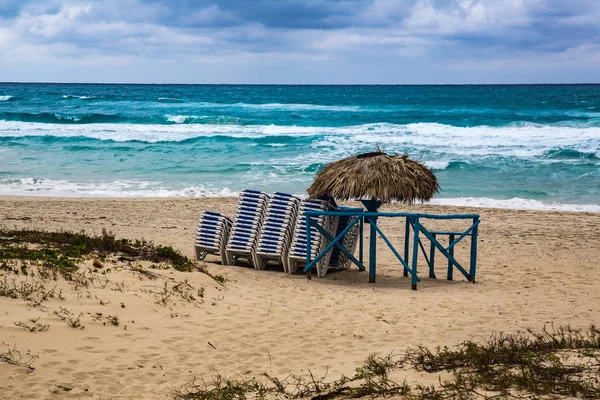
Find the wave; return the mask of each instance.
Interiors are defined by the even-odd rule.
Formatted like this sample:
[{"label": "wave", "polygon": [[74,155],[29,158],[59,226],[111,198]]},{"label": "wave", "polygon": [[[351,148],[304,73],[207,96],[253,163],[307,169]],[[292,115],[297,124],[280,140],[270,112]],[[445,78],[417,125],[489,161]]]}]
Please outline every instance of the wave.
[{"label": "wave", "polygon": [[46,124],[89,124],[116,123],[126,121],[123,117],[116,115],[110,115],[93,113],[85,114],[70,114],[52,113],[44,112],[40,113],[8,112],[0,112],[0,121],[9,121],[35,123]]},{"label": "wave", "polygon": [[590,204],[567,204],[555,202],[546,202],[535,200],[522,198],[502,199],[463,197],[458,198],[437,198],[423,204],[476,207],[477,208],[500,208],[505,209],[528,210],[559,211],[582,212],[600,212],[600,205]]},{"label": "wave", "polygon": [[[439,162],[434,168],[461,168],[462,166],[453,162],[467,161],[474,157],[500,157],[537,158],[545,162],[575,162],[578,156],[596,163],[600,152],[600,128],[579,128],[550,126],[530,127],[493,127],[489,126],[461,127],[432,123],[424,123],[400,125],[386,123],[336,127],[317,127],[266,125],[249,125],[221,123],[191,124],[183,123],[188,116],[175,116],[171,118],[182,122],[165,125],[102,123],[82,125],[65,123],[54,125],[35,122],[11,121],[0,121],[0,138],[7,140],[42,137],[71,138],[85,138],[117,142],[173,143],[201,141],[211,137],[222,141],[230,140],[265,141],[271,144],[295,141],[312,147],[314,152],[329,154],[331,158],[372,149],[377,145],[382,146],[386,151],[400,153],[407,152],[418,155],[429,154],[429,160]],[[90,115],[81,118],[87,121],[106,118],[106,116]],[[47,114],[43,118],[57,119],[66,117]]]},{"label": "wave", "polygon": [[461,161],[449,161],[451,162],[447,162],[446,166],[444,168],[440,168],[440,169],[453,170],[459,170],[468,168],[471,165],[467,162]]},{"label": "wave", "polygon": [[244,103],[234,103],[228,105],[230,106],[246,108],[251,108],[273,110],[273,109],[292,110],[302,110],[325,111],[359,111],[357,110],[366,111],[383,111],[379,109],[372,109],[355,105],[322,105],[314,104],[292,103],[264,103],[260,104]]},{"label": "wave", "polygon": [[[169,187],[162,182],[125,180],[98,182],[75,182],[64,180],[40,178],[0,179],[0,195],[24,195],[62,197],[91,197],[114,198],[131,197],[154,198],[183,198],[228,197],[238,196],[239,192],[224,188],[205,187],[201,185],[181,188]],[[480,208],[494,208],[528,210],[563,211],[582,212],[600,212],[600,205],[588,204],[567,204],[555,202],[546,202],[521,198],[503,199],[503,200],[487,198],[461,197],[459,198],[437,198],[422,204],[475,207]]]},{"label": "wave", "polygon": [[187,101],[179,98],[163,97],[156,99],[160,102],[179,103],[185,103],[200,108],[215,109],[213,108],[223,109],[225,108],[259,110],[288,111],[331,111],[335,112],[376,111],[385,111],[388,109],[382,108],[377,108],[354,105],[327,105],[296,103],[246,103],[240,102],[234,103],[212,102],[207,102]]},{"label": "wave", "polygon": [[[120,142],[135,141],[151,143],[164,142],[180,142],[198,138],[214,137],[256,139],[281,136],[287,138],[291,137],[318,136],[325,134],[335,135],[338,130],[337,128],[322,128],[268,125],[188,124],[155,125],[139,124],[100,123],[87,125],[83,127],[72,124],[51,125],[35,122],[11,121],[0,121],[0,137],[15,139],[27,137],[61,137],[65,138],[82,137]],[[349,134],[353,129],[341,131]],[[56,118],[53,114],[50,118]]]},{"label": "wave", "polygon": [[110,123],[123,125],[120,129],[128,129],[125,127],[133,124],[142,125],[161,125],[184,124],[224,124],[233,125],[241,123],[240,118],[223,116],[205,116],[183,115],[172,115],[140,117],[114,114],[88,113],[76,114],[54,113],[45,112],[39,113],[13,112],[0,112],[0,120],[5,121],[35,122],[42,124],[97,124]]},{"label": "wave", "polygon": [[551,158],[549,159],[568,160],[574,159],[576,160],[581,159],[596,160],[600,159],[597,153],[593,152],[589,152],[581,151],[575,149],[569,148],[561,148],[549,150],[544,153],[544,157]]},{"label": "wave", "polygon": [[9,101],[15,99],[15,97],[8,95],[1,95],[0,97],[0,101]]},{"label": "wave", "polygon": [[29,177],[28,178],[0,180],[0,195],[16,195],[39,196],[66,197],[145,197],[149,198],[180,197],[192,197],[196,198],[209,197],[227,197],[235,196],[239,194],[226,188],[219,189],[202,186],[196,186],[177,189],[167,187],[161,182],[125,180],[106,182],[74,182],[65,180]]},{"label": "wave", "polygon": [[182,103],[185,101],[183,100],[178,98],[166,97],[160,97],[157,99],[159,102],[172,103]]},{"label": "wave", "polygon": [[235,117],[217,116],[219,117],[211,116],[200,116],[178,115],[169,115],[165,115],[167,121],[177,124],[215,124],[236,125],[240,123],[240,118]]},{"label": "wave", "polygon": [[77,95],[63,95],[62,98],[65,99],[70,99],[89,100],[96,99],[99,97],[95,96],[89,96],[81,95],[83,96]]}]

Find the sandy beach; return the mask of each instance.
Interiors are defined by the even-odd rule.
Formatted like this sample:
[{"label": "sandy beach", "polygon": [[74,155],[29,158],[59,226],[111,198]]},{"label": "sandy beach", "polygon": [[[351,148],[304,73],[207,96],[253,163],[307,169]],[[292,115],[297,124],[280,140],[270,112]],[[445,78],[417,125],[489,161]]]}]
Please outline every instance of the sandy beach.
[{"label": "sandy beach", "polygon": [[[477,284],[472,284],[456,273],[454,281],[446,281],[443,257],[437,259],[438,280],[431,280],[422,272],[418,291],[412,291],[391,251],[378,241],[378,284],[368,284],[367,274],[355,268],[308,281],[304,275],[287,275],[275,267],[261,272],[247,267],[219,265],[210,255],[206,262],[209,272],[227,278],[223,287],[203,273],[155,269],[158,279],[147,278],[119,263],[103,266],[114,270],[105,275],[109,281],[104,287],[75,288],[62,280],[51,285],[63,290],[64,300],[53,298],[36,308],[19,299],[0,297],[0,352],[12,348],[38,356],[32,370],[0,362],[0,399],[90,398],[95,399],[168,399],[174,389],[196,378],[210,379],[211,374],[250,377],[266,372],[275,377],[306,373],[310,370],[333,379],[352,372],[370,353],[398,353],[420,344],[431,347],[484,337],[496,331],[511,332],[542,329],[545,324],[566,325],[581,328],[600,323],[600,213],[580,213],[447,207],[391,205],[382,209],[442,213],[479,213],[481,217]],[[180,199],[73,199],[22,197],[0,197],[0,223],[6,228],[82,231],[98,235],[105,229],[122,238],[143,238],[158,244],[172,246],[192,258],[195,229],[200,212],[205,209],[234,214],[236,198]],[[163,287],[185,280],[196,290],[204,287],[203,296],[189,302],[177,296],[161,304],[157,297]],[[395,244],[403,239],[403,220],[382,219],[381,228]],[[54,312],[65,309],[81,318],[84,329],[71,328]],[[36,319],[50,328],[42,332],[29,332],[14,323]],[[118,316],[118,327],[96,316]],[[458,259],[466,260],[466,246],[457,249]],[[408,382],[427,378],[413,372]],[[432,226],[453,229],[447,222]]]}]

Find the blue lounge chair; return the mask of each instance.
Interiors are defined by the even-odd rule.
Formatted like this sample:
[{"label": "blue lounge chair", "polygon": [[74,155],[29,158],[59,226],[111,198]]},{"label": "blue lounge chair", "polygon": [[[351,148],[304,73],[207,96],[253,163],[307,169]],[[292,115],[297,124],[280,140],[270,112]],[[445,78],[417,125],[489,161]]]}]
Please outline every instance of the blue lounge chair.
[{"label": "blue lounge chair", "polygon": [[[307,244],[306,239],[306,218],[305,211],[310,210],[318,210],[327,211],[332,208],[331,203],[325,200],[303,200],[300,204],[295,226],[291,245],[288,254],[288,265],[287,272],[291,274],[304,267],[306,263]],[[328,241],[315,227],[311,227],[311,253],[313,259],[327,246]],[[337,230],[336,222],[336,218],[332,217],[321,216],[312,218],[329,233],[332,234]],[[316,264],[319,269],[323,264],[328,265],[331,251]]]},{"label": "blue lounge chair", "polygon": [[252,265],[254,262],[254,255],[259,235],[264,221],[266,209],[269,202],[269,196],[263,192],[251,190],[243,190],[240,194],[237,211],[233,221],[231,231],[225,251],[226,261],[226,265],[234,265],[238,259],[242,258],[247,259]]},{"label": "blue lounge chair", "polygon": [[216,212],[204,211],[201,215],[196,233],[195,250],[197,259],[204,260],[208,254],[219,254],[222,263],[226,264],[226,257],[225,250],[229,237],[233,221],[222,214]]},{"label": "blue lounge chair", "polygon": [[300,199],[290,194],[275,192],[271,197],[266,212],[264,221],[260,233],[256,251],[254,257],[254,265],[256,269],[264,269],[269,260],[275,260],[279,262],[283,265],[283,269],[287,272],[287,253],[292,240],[293,231],[295,222],[296,222]]}]

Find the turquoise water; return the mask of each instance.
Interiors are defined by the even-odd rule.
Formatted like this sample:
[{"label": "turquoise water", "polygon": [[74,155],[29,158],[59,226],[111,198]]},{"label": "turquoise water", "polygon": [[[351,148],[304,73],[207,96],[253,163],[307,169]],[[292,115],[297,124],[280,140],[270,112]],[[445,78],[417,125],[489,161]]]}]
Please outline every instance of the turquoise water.
[{"label": "turquoise water", "polygon": [[559,208],[600,209],[600,85],[388,86],[257,86],[42,84],[0,84],[0,194],[63,196],[207,196],[232,194],[243,188],[302,193],[323,164],[354,154],[373,150],[377,145],[392,153],[407,153],[433,167],[443,189],[435,201],[440,203],[509,206],[531,208]]}]

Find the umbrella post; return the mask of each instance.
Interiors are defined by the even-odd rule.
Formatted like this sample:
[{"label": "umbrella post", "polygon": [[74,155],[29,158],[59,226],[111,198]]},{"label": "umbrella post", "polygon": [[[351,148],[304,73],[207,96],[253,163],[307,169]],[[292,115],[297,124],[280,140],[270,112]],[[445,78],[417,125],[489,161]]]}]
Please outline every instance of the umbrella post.
[{"label": "umbrella post", "polygon": [[[376,238],[377,232],[375,227],[377,223],[377,217],[376,216],[372,217],[368,217],[367,220],[370,225],[369,250],[369,283],[376,283]],[[368,212],[377,212],[381,204],[381,202],[374,199],[370,200],[363,200],[361,201],[366,208]]]}]

